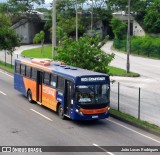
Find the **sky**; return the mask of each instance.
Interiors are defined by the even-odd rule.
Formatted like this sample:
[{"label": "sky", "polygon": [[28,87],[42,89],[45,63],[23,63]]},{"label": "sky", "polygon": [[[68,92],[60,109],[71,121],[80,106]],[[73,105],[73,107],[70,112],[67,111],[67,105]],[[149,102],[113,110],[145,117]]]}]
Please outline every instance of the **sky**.
[{"label": "sky", "polygon": [[[51,2],[52,4],[53,0],[45,0],[45,4],[41,5],[42,6],[35,5],[35,7],[41,7],[50,8],[50,4]],[[0,3],[7,2],[7,0],[0,0]]]}]

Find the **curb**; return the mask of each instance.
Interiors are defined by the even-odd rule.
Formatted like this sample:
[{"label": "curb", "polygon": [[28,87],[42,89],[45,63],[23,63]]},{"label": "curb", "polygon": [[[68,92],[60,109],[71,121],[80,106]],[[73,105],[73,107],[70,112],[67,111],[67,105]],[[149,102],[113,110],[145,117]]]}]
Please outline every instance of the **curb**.
[{"label": "curb", "polygon": [[142,129],[148,132],[157,136],[160,136],[160,133],[153,130],[149,128],[147,128],[138,124],[135,123],[127,120],[116,115],[110,113],[110,117],[112,117],[126,123],[136,127],[140,129]]}]

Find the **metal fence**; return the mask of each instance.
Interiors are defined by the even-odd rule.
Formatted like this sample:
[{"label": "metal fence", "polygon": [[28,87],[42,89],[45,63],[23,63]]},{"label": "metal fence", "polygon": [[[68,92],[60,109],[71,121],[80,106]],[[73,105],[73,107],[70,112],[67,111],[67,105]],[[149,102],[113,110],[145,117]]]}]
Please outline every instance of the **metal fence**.
[{"label": "metal fence", "polygon": [[141,88],[131,86],[119,83],[113,83],[115,84],[111,84],[111,108],[115,109],[124,113],[129,114],[137,118],[151,123],[156,125],[160,126],[160,93],[151,91]]},{"label": "metal fence", "polygon": [[0,61],[4,63],[5,64],[11,64],[11,66],[14,65],[14,61],[16,58],[20,58],[23,57],[19,54],[15,54],[11,55],[8,53],[3,51],[1,52],[0,53]]}]

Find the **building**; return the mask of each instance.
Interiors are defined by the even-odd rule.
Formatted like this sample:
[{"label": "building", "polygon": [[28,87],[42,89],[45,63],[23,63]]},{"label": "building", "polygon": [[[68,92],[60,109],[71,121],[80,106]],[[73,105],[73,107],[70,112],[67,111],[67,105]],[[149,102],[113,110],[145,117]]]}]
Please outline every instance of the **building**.
[{"label": "building", "polygon": [[[131,24],[130,22],[131,28],[131,35],[136,36],[145,36],[145,32],[138,22],[136,21],[132,15],[129,17],[131,17],[130,20]],[[112,14],[113,16],[114,17],[115,17],[127,23],[128,23],[128,14],[127,14],[123,11],[118,11],[120,12],[116,12]]]},{"label": "building", "polygon": [[[13,29],[15,29],[16,33],[19,35],[22,40],[21,41],[22,44],[31,44],[33,43],[33,39],[35,35],[36,34],[40,32],[40,31],[44,29],[44,27],[45,23],[48,18],[48,16],[43,13],[41,13],[37,11],[34,11],[30,14],[36,14],[38,18],[36,19],[38,20],[33,20],[33,19],[31,20],[27,18],[26,19],[22,19],[12,26]],[[47,42],[49,42],[49,32],[46,31],[46,35],[45,40]]]}]

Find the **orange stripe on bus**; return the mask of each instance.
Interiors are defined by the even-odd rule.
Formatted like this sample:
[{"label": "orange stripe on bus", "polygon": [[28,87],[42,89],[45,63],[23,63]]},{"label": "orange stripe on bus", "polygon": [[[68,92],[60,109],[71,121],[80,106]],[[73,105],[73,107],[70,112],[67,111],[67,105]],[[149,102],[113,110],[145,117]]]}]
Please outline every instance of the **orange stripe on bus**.
[{"label": "orange stripe on bus", "polygon": [[104,112],[108,111],[109,107],[104,107],[106,108],[96,109],[86,109],[80,108],[80,110],[78,110],[84,114],[95,114],[106,113]]}]

